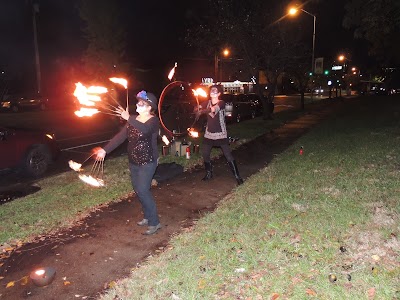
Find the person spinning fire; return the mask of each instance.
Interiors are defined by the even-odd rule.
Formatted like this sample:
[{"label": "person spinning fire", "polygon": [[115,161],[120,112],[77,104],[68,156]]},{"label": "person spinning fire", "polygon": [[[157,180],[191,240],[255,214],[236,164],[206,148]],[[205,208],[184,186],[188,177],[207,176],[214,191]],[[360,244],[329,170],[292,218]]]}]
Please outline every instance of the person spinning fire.
[{"label": "person spinning fire", "polygon": [[239,174],[238,168],[231,151],[228,138],[225,119],[225,102],[219,98],[221,94],[221,85],[214,85],[210,87],[209,95],[211,99],[198,106],[197,115],[203,114],[207,114],[207,122],[202,147],[202,154],[206,173],[202,180],[205,181],[213,178],[213,168],[211,160],[211,151],[213,147],[220,147],[236,179],[238,185],[242,184],[243,180]]},{"label": "person spinning fire", "polygon": [[127,145],[130,174],[132,186],[137,195],[142,206],[144,218],[136,224],[140,226],[148,226],[148,229],[142,234],[151,235],[157,232],[161,227],[158,215],[155,201],[151,192],[151,183],[157,167],[158,161],[158,156],[157,139],[160,125],[159,120],[154,113],[156,111],[158,100],[154,94],[141,91],[136,96],[138,102],[136,105],[136,111],[138,115],[130,115],[128,111],[120,107],[117,111],[122,119],[127,121],[126,125],[112,138],[104,148],[97,147],[93,150],[97,159],[104,159],[105,156],[116,148],[128,138],[128,147]]}]

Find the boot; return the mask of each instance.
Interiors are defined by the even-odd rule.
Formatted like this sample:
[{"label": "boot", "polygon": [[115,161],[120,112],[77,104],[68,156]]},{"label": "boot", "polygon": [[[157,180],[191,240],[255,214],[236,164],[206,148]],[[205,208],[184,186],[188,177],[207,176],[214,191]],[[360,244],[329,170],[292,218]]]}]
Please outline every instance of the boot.
[{"label": "boot", "polygon": [[206,171],[206,175],[201,179],[204,181],[209,180],[213,177],[213,173],[212,166],[211,162],[204,162],[205,169]]},{"label": "boot", "polygon": [[240,177],[237,165],[235,160],[231,161],[229,161],[228,164],[230,167],[236,179],[238,185],[241,185],[243,183],[243,179]]}]

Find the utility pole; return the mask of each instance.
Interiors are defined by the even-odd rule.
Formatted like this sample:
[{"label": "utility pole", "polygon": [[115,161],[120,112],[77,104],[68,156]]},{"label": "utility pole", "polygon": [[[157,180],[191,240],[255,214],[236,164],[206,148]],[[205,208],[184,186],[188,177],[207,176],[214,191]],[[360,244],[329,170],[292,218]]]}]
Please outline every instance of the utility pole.
[{"label": "utility pole", "polygon": [[40,60],[39,51],[38,47],[37,30],[36,18],[36,14],[39,13],[39,4],[37,3],[32,3],[33,24],[33,26],[34,44],[35,54],[35,62],[36,70],[37,90],[36,89],[37,94],[41,94],[41,79]]}]

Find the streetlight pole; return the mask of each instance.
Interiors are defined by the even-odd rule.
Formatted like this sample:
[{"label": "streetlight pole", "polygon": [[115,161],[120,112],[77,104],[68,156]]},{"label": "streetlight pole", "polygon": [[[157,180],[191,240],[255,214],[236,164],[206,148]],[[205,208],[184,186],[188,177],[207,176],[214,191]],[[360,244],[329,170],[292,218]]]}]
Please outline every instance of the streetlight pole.
[{"label": "streetlight pole", "polygon": [[217,53],[216,51],[214,58],[214,73],[215,81],[218,82],[219,80],[219,58]]},{"label": "streetlight pole", "polygon": [[35,53],[36,76],[37,82],[37,93],[40,94],[41,90],[41,80],[40,61],[38,45],[37,32],[36,15],[39,11],[39,4],[37,3],[32,3],[33,24],[34,43]]},{"label": "streetlight pole", "polygon": [[[309,12],[301,8],[300,9],[301,11],[313,17],[313,28],[312,47],[312,58],[311,67],[311,71],[314,75],[315,67],[314,61],[315,57],[315,46],[316,28],[316,15],[312,14]],[[289,14],[294,15],[297,13],[298,9],[296,8],[292,8],[289,10]]]},{"label": "streetlight pole", "polygon": [[316,28],[316,16],[301,8],[300,10],[309,15],[313,17],[313,37],[312,42],[313,40],[312,49],[312,61],[311,70],[314,75],[315,67],[314,61],[315,57],[315,46]]}]

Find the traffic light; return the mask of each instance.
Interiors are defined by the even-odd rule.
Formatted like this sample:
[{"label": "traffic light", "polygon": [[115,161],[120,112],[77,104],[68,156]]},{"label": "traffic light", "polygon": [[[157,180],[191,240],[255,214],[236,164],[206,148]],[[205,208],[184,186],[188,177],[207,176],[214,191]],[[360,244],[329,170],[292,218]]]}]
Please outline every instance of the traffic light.
[{"label": "traffic light", "polygon": [[312,76],[313,74],[313,72],[309,72],[309,76]]},{"label": "traffic light", "polygon": [[325,70],[324,73],[324,75],[329,75],[329,70]]}]

